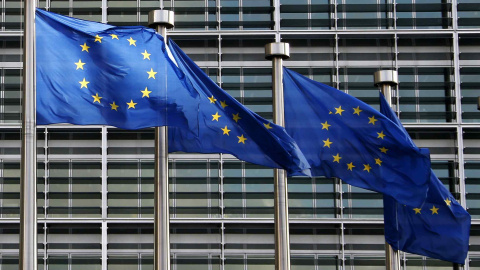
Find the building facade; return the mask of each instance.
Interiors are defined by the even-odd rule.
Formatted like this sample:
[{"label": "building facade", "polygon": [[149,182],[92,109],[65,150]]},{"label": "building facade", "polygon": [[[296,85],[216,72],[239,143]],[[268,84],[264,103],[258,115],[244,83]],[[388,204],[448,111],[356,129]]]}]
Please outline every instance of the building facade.
[{"label": "building facade", "polygon": [[[286,66],[316,80],[338,88],[378,108],[377,89],[373,82],[373,73],[380,69],[398,69],[400,83],[395,91],[395,109],[417,145],[430,148],[435,173],[472,216],[471,245],[466,269],[480,269],[480,113],[477,109],[477,100],[480,93],[480,0],[130,0],[40,0],[37,5],[50,11],[83,19],[119,25],[146,25],[149,10],[163,8],[175,11],[175,28],[169,32],[171,38],[224,89],[244,104],[267,119],[272,119],[271,63],[264,58],[264,45],[280,40],[291,44],[291,58],[283,62]],[[153,129],[130,131],[101,126],[54,125],[38,127],[38,269],[61,270],[140,270],[153,269]],[[239,161],[229,155],[172,153],[170,157],[170,194],[172,270],[274,270],[273,170]],[[380,194],[350,186],[337,179],[315,178],[292,178],[288,181],[292,270],[342,270],[385,269],[382,198]],[[22,0],[1,0],[0,58],[0,269],[18,269],[19,200],[22,52]],[[450,263],[401,252],[403,269],[456,269],[460,268]]]}]

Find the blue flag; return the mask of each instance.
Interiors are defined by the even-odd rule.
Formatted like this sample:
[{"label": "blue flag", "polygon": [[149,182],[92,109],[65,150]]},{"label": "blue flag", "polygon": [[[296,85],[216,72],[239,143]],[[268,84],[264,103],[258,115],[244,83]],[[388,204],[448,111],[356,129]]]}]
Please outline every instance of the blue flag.
[{"label": "blue flag", "polygon": [[230,153],[242,160],[266,166],[287,168],[289,175],[298,174],[310,175],[308,163],[295,142],[282,127],[276,125],[262,118],[241,104],[222,89],[205,74],[171,39],[169,47],[176,62],[201,99],[199,111],[191,115],[187,115],[188,119],[195,118],[199,122],[198,136],[193,136],[192,133],[180,127],[169,128],[169,148],[176,151],[208,153]]},{"label": "blue flag", "polygon": [[[406,205],[398,203],[392,198],[388,196],[384,196],[384,212],[385,234],[386,241],[395,249],[403,251],[461,264],[464,264],[468,251],[471,217],[467,212],[454,198],[432,171],[428,185],[429,187],[425,203],[417,205],[411,204]],[[408,136],[408,134],[392,110],[382,94],[380,94],[380,107],[383,114],[397,124],[400,129]]]},{"label": "blue flag", "polygon": [[195,92],[189,92],[179,77],[168,56],[163,38],[152,29],[141,27],[119,27],[76,19],[37,9],[36,20],[37,124],[68,123],[82,125],[109,125],[126,129],[138,129],[147,127],[169,125],[193,127],[196,123],[189,123],[184,116],[185,111],[195,110],[199,102]]},{"label": "blue flag", "polygon": [[359,187],[383,193],[393,197],[400,202],[422,204],[427,192],[427,185],[430,175],[430,161],[428,151],[417,148],[398,126],[375,109],[363,102],[334,88],[309,79],[284,67],[284,89],[286,130],[298,144],[311,166],[312,176],[338,177],[349,184]]},{"label": "blue flag", "polygon": [[[282,168],[293,174],[309,174],[309,165],[296,144],[283,128],[274,125],[254,114],[227,94],[214,83],[189,59],[177,47],[175,55],[182,55],[176,61],[181,64],[185,62],[193,67],[185,73],[179,69],[170,57],[162,37],[151,29],[139,26],[127,27],[119,27],[71,18],[37,9],[36,15],[37,75],[37,124],[68,123],[82,125],[109,125],[125,129],[136,129],[158,126],[170,126],[169,151],[209,153],[228,153],[248,162],[276,168]],[[195,75],[190,74],[191,69],[196,71]]]}]

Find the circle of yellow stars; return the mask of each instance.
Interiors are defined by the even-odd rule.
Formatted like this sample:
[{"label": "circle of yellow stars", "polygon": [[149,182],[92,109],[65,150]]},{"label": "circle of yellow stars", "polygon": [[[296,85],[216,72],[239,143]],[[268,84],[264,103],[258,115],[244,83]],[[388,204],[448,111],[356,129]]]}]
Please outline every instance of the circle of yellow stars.
[{"label": "circle of yellow stars", "polygon": [[[96,43],[102,44],[106,40],[102,40],[106,37],[97,35],[93,36],[93,42],[87,40],[87,41],[79,45],[81,48],[81,52],[90,53],[91,46],[92,46]],[[80,59],[75,64],[75,70],[85,70],[87,64]],[[102,104],[102,98],[96,91],[95,95],[91,95],[93,104],[97,103]],[[117,34],[112,33],[107,35],[107,42],[109,41],[114,42],[114,40],[122,41]],[[126,102],[126,106],[127,110],[132,109],[136,109],[136,105],[139,104],[132,99],[131,98],[130,102]],[[84,77],[81,81],[77,82],[80,84],[80,89],[84,88],[88,89],[88,85],[90,82]],[[142,94],[141,98],[150,98],[150,94],[152,91],[148,90],[148,87],[142,90],[139,90]],[[152,69],[145,71],[148,75],[147,79],[156,79],[155,75],[158,73]],[[117,101],[113,101],[109,104],[112,111],[117,111],[122,106],[115,102]],[[146,50],[140,53],[143,57],[143,60],[151,60],[150,56],[153,55]],[[136,47],[137,40],[134,40],[133,37],[123,39],[128,42],[128,45]],[[223,108],[228,105],[222,103]]]},{"label": "circle of yellow stars", "polygon": [[[345,162],[346,166],[346,170],[353,172],[358,165],[363,172],[370,173],[374,168],[369,164],[358,164],[356,165],[351,162]],[[343,116],[343,114],[347,113],[348,109],[339,106],[334,108],[335,113],[331,110],[329,114],[334,115]],[[323,141],[323,147],[330,148],[334,143],[329,136]],[[336,155],[332,155],[332,162],[340,164],[343,157],[337,152]],[[351,112],[354,115],[360,116],[363,111],[358,105],[356,108],[354,107]],[[375,126],[375,124],[379,120],[372,116],[368,118],[367,124]],[[326,130],[327,133],[332,126],[326,121],[323,123],[321,123],[322,127],[322,130]],[[376,133],[376,138],[382,140],[387,136],[382,129],[382,131]],[[377,165],[378,167],[382,166],[382,161],[380,157],[374,159],[374,165]],[[383,147],[379,148],[379,149],[382,154],[387,154],[389,149]]]},{"label": "circle of yellow stars", "polygon": [[[334,112],[332,111],[328,114],[341,116],[348,110],[345,109],[341,107],[343,106],[334,107]],[[371,173],[374,168],[368,163],[359,165],[361,170],[367,173]],[[442,208],[436,206],[432,204],[430,208],[426,207],[432,215],[439,215],[439,210]],[[342,159],[341,153],[336,153],[336,155],[332,155],[332,163],[336,163],[340,164]],[[353,172],[357,166],[354,165],[353,162],[345,162],[346,166],[346,170]],[[367,125],[371,125],[375,126],[378,120],[374,115],[368,118]],[[384,140],[387,136],[382,129],[380,132],[376,132],[376,138],[380,140]],[[322,140],[324,145],[322,147],[330,148],[333,143],[328,136],[326,140]],[[351,113],[358,116],[364,111],[358,105],[356,108],[352,108],[353,112]],[[328,132],[330,127],[333,126],[326,121],[320,125],[322,125],[322,130],[326,130]],[[383,146],[380,148],[378,148],[381,154],[388,154],[389,149]],[[447,198],[444,201],[447,207],[451,207],[453,199]],[[382,166],[382,161],[379,157],[374,159],[375,163],[378,167]],[[418,214],[422,214],[422,208],[412,208],[416,216]]]}]

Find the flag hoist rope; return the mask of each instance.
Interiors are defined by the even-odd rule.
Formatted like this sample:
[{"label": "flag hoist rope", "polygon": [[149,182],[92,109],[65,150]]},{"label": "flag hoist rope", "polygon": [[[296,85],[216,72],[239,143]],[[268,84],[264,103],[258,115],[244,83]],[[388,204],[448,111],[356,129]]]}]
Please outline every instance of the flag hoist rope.
[{"label": "flag hoist rope", "polygon": [[19,270],[37,270],[37,218],[36,187],[37,182],[36,171],[36,165],[37,161],[36,152],[36,107],[35,84],[35,0],[24,0],[24,11],[25,9],[24,20],[23,55],[23,81],[22,104],[22,131],[20,186],[20,228],[19,251]]},{"label": "flag hoist rope", "polygon": [[[170,269],[170,258],[169,217],[169,210],[168,155],[168,131],[167,126],[155,127],[155,157],[154,180],[154,270],[166,270]],[[164,37],[165,45],[167,44],[167,28],[172,28],[174,25],[174,12],[166,10],[154,10],[149,12],[149,26],[155,28],[157,32]]]},{"label": "flag hoist rope", "polygon": [[[281,169],[274,169],[274,216],[275,238],[275,270],[290,270],[290,250],[289,233],[287,177],[285,170]],[[289,43],[276,42],[265,45],[265,57],[272,60],[273,102],[274,123],[283,127],[285,126],[284,111],[283,78],[283,59],[289,58]]]}]

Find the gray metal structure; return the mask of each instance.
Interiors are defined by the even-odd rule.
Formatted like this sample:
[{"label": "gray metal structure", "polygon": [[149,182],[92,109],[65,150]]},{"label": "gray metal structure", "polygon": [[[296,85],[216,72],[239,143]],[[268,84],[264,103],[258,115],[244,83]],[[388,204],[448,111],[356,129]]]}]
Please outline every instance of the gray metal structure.
[{"label": "gray metal structure", "polygon": [[37,190],[37,173],[36,112],[35,77],[35,11],[36,5],[34,0],[25,0],[25,8],[24,23],[25,27],[23,39],[24,43],[23,58],[24,68],[22,97],[23,101],[22,111],[23,115],[22,126],[22,131],[20,191],[20,233],[19,256],[19,269],[24,270],[37,270],[37,204],[36,200]]},{"label": "gray metal structure", "polygon": [[[290,270],[290,244],[289,229],[288,206],[288,199],[287,176],[285,170],[279,169],[274,169],[274,216],[275,238],[275,270]],[[284,107],[283,82],[283,60],[290,57],[290,48],[288,43],[278,42],[265,45],[265,57],[272,61],[272,65],[273,101],[274,123],[281,126],[285,126]]]},{"label": "gray metal structure", "polygon": [[[154,270],[170,270],[170,235],[169,192],[168,144],[168,127],[155,127],[155,145],[154,182],[154,258]],[[168,40],[167,37],[167,29],[174,27],[174,12],[166,10],[154,10],[149,12],[149,27],[155,27],[156,31],[163,36],[166,44]],[[166,86],[168,90],[168,81]]]},{"label": "gray metal structure", "polygon": [[[390,106],[392,105],[392,96],[393,90],[392,88],[398,86],[398,75],[397,71],[393,70],[380,70],[374,73],[374,82],[376,86],[380,87],[382,93],[385,97]],[[386,270],[400,270],[400,258],[399,251],[392,248],[392,246],[386,242],[385,243]]]}]

